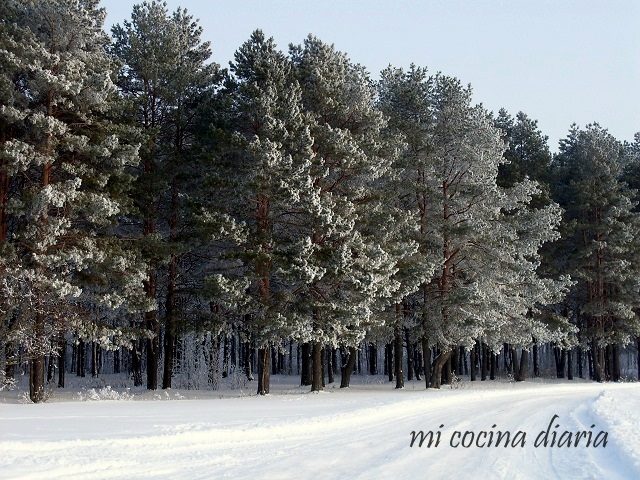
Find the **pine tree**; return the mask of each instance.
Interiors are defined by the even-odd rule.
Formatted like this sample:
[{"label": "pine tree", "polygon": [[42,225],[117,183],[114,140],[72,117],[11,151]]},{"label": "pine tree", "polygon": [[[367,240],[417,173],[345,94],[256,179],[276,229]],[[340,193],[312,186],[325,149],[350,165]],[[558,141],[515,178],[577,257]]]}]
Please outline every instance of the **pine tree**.
[{"label": "pine tree", "polygon": [[[216,186],[216,195],[203,212],[213,228],[214,236],[223,241],[219,248],[219,263],[227,262],[223,273],[208,278],[209,298],[230,308],[240,308],[240,314],[247,313],[252,320],[243,327],[251,331],[258,345],[258,394],[269,394],[271,349],[278,347],[282,339],[293,334],[295,313],[288,308],[293,298],[306,280],[320,274],[309,266],[307,259],[314,249],[302,228],[318,193],[310,181],[311,140],[306,116],[302,111],[300,86],[293,76],[290,62],[273,41],[258,30],[237,51],[230,69],[233,75],[222,94],[227,100],[219,125],[232,135],[227,137],[228,146],[215,159],[219,171],[213,172],[209,184]],[[225,198],[225,202],[218,201],[221,193]]]},{"label": "pine tree", "polygon": [[[3,215],[13,219],[8,244],[3,246],[1,297],[14,299],[13,309],[15,340],[20,343],[30,357],[30,399],[35,402],[45,401],[44,380],[44,359],[71,328],[90,334],[97,331],[91,320],[90,309],[103,308],[114,310],[135,299],[140,287],[135,253],[128,250],[113,235],[114,219],[122,212],[127,179],[124,169],[138,163],[137,149],[120,142],[108,115],[117,99],[111,77],[114,65],[104,49],[109,40],[102,30],[105,12],[97,8],[97,1],[44,0],[19,2],[9,1],[6,8],[10,15],[2,20],[2,55],[9,68],[3,79],[3,94],[9,100],[2,110],[2,174],[10,177],[19,173],[22,180],[5,198]],[[86,284],[96,275],[105,274],[112,279],[108,288],[102,289]]]},{"label": "pine tree", "polygon": [[424,359],[429,358],[429,349],[434,345],[438,351],[427,386],[440,386],[442,368],[450,361],[452,350],[459,345],[472,346],[475,341],[496,333],[517,332],[516,324],[537,304],[551,301],[563,285],[540,279],[536,272],[540,245],[555,238],[554,226],[559,222],[559,209],[552,205],[536,211],[528,208],[533,195],[540,193],[537,185],[526,178],[504,189],[497,184],[499,166],[504,163],[504,145],[487,112],[471,105],[471,91],[462,87],[456,79],[439,75],[427,77],[424,70],[413,67],[406,73],[398,69],[388,69],[382,74],[381,101],[392,120],[392,124],[405,138],[409,146],[402,164],[406,186],[401,192],[420,229],[420,242],[424,265],[423,276],[429,272],[429,265],[438,265],[435,274],[424,281],[421,290]]},{"label": "pine tree", "polygon": [[[183,221],[187,214],[184,198],[188,198],[197,157],[193,139],[197,109],[207,92],[215,87],[218,75],[218,65],[206,63],[211,55],[209,43],[201,40],[202,30],[186,10],[178,9],[170,16],[165,3],[153,2],[134,5],[131,20],[113,27],[114,43],[111,52],[122,61],[118,83],[121,93],[129,103],[131,116],[144,135],[144,144],[141,152],[142,168],[137,175],[137,207],[140,213],[140,226],[149,267],[145,287],[149,301],[159,302],[160,265],[166,265],[166,296],[164,300],[164,361],[163,388],[170,388],[171,382],[179,291],[180,264],[189,250],[189,231]],[[146,344],[147,364],[147,389],[158,388],[158,368],[160,345],[161,322],[156,309],[145,314],[143,323],[150,336]]]},{"label": "pine tree", "polygon": [[311,390],[322,390],[320,363],[322,345],[354,347],[362,341],[368,328],[386,320],[378,313],[392,298],[402,298],[400,281],[396,277],[399,262],[415,251],[415,244],[398,236],[393,224],[407,225],[393,200],[388,204],[390,181],[394,176],[392,164],[398,152],[392,138],[385,135],[386,121],[375,107],[375,89],[365,69],[352,63],[345,54],[309,35],[302,45],[289,50],[302,91],[302,102],[311,119],[312,150],[311,181],[318,194],[306,227],[313,253],[309,261],[319,273],[305,285],[296,307],[299,313],[307,318],[308,330],[303,339],[312,342],[314,371]]}]

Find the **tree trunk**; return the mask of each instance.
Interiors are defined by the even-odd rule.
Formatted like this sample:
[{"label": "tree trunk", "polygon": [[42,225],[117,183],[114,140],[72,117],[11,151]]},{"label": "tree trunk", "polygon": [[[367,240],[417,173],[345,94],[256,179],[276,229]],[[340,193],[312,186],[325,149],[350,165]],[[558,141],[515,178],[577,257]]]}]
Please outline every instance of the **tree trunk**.
[{"label": "tree trunk", "polygon": [[343,355],[342,353],[341,382],[340,388],[348,388],[350,385],[350,381],[351,375],[354,369],[356,360],[356,351],[355,347],[349,347],[349,353],[347,361],[345,362],[344,350],[342,350]]},{"label": "tree trunk", "polygon": [[426,335],[422,337],[422,342],[423,362],[424,366],[423,370],[425,381],[425,388],[430,388],[431,372],[431,353],[429,345],[429,340]]},{"label": "tree trunk", "polygon": [[[146,367],[147,381],[147,390],[158,390],[158,384],[159,334],[159,323],[157,317],[157,311],[155,311],[145,313],[145,322],[148,330],[153,334],[152,338],[147,339],[146,352],[147,363]],[[155,292],[155,285],[152,290]]]},{"label": "tree trunk", "polygon": [[434,361],[434,367],[431,375],[431,379],[430,384],[431,388],[440,388],[441,384],[442,372],[443,368],[447,363],[451,356],[451,351],[450,349],[446,351],[441,351]]},{"label": "tree trunk", "polygon": [[451,385],[453,380],[452,377],[452,361],[453,351],[452,349],[451,353],[448,358],[443,367],[442,376],[442,383],[447,385]]},{"label": "tree trunk", "polygon": [[556,367],[557,378],[564,378],[565,376],[564,372],[565,368],[566,358],[566,351],[559,347],[554,347],[554,355]]},{"label": "tree trunk", "polygon": [[269,344],[263,348],[258,349],[258,385],[257,394],[262,395],[269,394],[270,386],[270,349]]},{"label": "tree trunk", "polygon": [[396,323],[394,331],[394,355],[396,360],[395,365],[396,389],[404,388],[403,358],[403,337],[401,303],[396,303]]},{"label": "tree trunk", "polygon": [[526,380],[528,353],[524,348],[521,349],[520,358],[519,362],[517,362],[517,352],[516,348],[512,346],[512,356],[514,367],[514,380],[517,382],[521,382]]},{"label": "tree trunk", "polygon": [[536,378],[540,377],[539,361],[538,356],[538,345],[536,340],[534,339],[533,347],[532,351],[533,359],[533,374]]},{"label": "tree trunk", "polygon": [[306,342],[301,345],[301,385],[306,386],[312,385],[311,347],[309,343]]},{"label": "tree trunk", "polygon": [[409,381],[413,380],[414,374],[414,356],[415,358],[414,349],[414,345],[411,340],[410,336],[409,329],[406,329],[406,333],[405,338],[406,338],[407,360],[407,378]]},{"label": "tree trunk", "polygon": [[567,354],[567,378],[568,380],[572,380],[574,379],[573,370],[573,350],[568,350],[566,356]]},{"label": "tree trunk", "polygon": [[[476,376],[477,372],[476,367],[476,352],[477,344],[471,348],[470,353],[470,379],[471,381],[475,381],[477,380]],[[505,354],[506,356],[506,351]]]},{"label": "tree trunk", "polygon": [[327,363],[328,383],[331,384],[335,382],[334,375],[334,370],[335,366],[334,362],[335,358],[335,350],[332,346],[327,352]]},{"label": "tree trunk", "polygon": [[311,391],[323,391],[323,381],[322,348],[322,344],[318,341],[314,341],[312,348],[312,378]]},{"label": "tree trunk", "polygon": [[132,341],[131,358],[131,364],[134,386],[138,387],[143,385],[142,372],[142,367],[141,348],[142,341]]},{"label": "tree trunk", "polygon": [[98,348],[99,348],[96,342],[92,342],[91,344],[92,352],[92,359],[91,363],[92,377],[94,378],[98,377]]},{"label": "tree trunk", "polygon": [[596,338],[593,338],[591,342],[591,354],[593,366],[593,380],[597,382],[601,382],[605,381],[605,376],[602,355],[602,348],[598,347]]},{"label": "tree trunk", "polygon": [[393,359],[394,343],[392,342],[387,344],[385,348],[386,352],[388,375],[389,382],[392,382],[394,378],[394,357]]},{"label": "tree trunk", "polygon": [[369,346],[369,371],[370,375],[377,375],[378,372],[377,367],[377,347],[375,343],[376,342],[371,342]]},{"label": "tree trunk", "polygon": [[637,376],[639,382],[640,380],[640,336],[638,336],[636,340],[637,340]]},{"label": "tree trunk", "polygon": [[66,340],[62,334],[58,344],[59,355],[58,358],[58,385],[57,383],[58,388],[64,388],[65,384],[65,374],[66,344]]},{"label": "tree trunk", "polygon": [[421,374],[421,370],[423,369],[422,358],[421,348],[418,348],[418,344],[416,342],[413,347],[414,353],[414,367],[415,377],[417,381],[422,381]]},{"label": "tree trunk", "polygon": [[487,346],[483,341],[479,344],[480,346],[481,369],[481,381],[486,381],[488,373],[487,356],[487,350],[488,350]]},{"label": "tree trunk", "polygon": [[497,362],[497,357],[495,353],[496,352],[491,351],[490,354],[490,380],[495,380],[496,378]]},{"label": "tree trunk", "polygon": [[[173,253],[170,258],[168,276],[167,292],[165,304],[166,309],[165,322],[165,329],[163,341],[163,370],[162,389],[168,389],[172,387],[172,379],[174,358],[175,338],[175,330],[174,321],[176,313],[177,299],[177,288],[176,284],[177,278],[177,257]],[[172,232],[174,227],[173,223],[177,220],[172,220]],[[172,210],[173,208],[173,199],[172,201]],[[171,233],[170,237],[175,235]]]},{"label": "tree trunk", "polygon": [[612,354],[613,358],[612,367],[612,381],[619,382],[621,378],[621,371],[620,358],[619,345],[615,343],[612,347]]}]

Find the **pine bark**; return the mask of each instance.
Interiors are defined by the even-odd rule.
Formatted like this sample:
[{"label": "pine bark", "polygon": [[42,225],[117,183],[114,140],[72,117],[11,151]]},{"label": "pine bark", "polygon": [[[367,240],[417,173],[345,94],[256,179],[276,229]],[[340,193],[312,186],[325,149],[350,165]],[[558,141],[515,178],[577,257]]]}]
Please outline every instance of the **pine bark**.
[{"label": "pine bark", "polygon": [[396,389],[404,388],[403,358],[402,311],[400,303],[396,303],[396,323],[394,331],[394,355],[396,360],[395,365]]},{"label": "pine bark", "polygon": [[[29,392],[30,400],[34,403],[40,403],[45,400],[44,377],[45,360],[44,355],[40,353],[36,353],[31,359],[29,363],[30,368],[29,379]],[[43,314],[36,314],[34,327],[35,335],[39,345],[41,345],[45,337],[45,322]]]},{"label": "pine bark", "polygon": [[356,361],[356,351],[355,347],[349,347],[349,353],[348,357],[345,362],[345,356],[343,351],[342,359],[341,376],[341,383],[340,388],[348,388],[350,385],[350,381],[351,375],[354,369]]},{"label": "pine bark", "polygon": [[258,350],[258,383],[257,394],[262,395],[269,394],[270,386],[270,365],[271,361],[270,348],[268,345]]},{"label": "pine bark", "polygon": [[431,376],[430,387],[439,389],[442,383],[442,372],[444,367],[450,359],[452,352],[450,348],[446,351],[441,351],[439,355],[435,358],[433,370]]},{"label": "pine bark", "polygon": [[429,345],[429,340],[425,334],[422,339],[423,362],[424,366],[423,370],[425,381],[425,388],[429,388],[431,379],[431,351]]},{"label": "pine bark", "polygon": [[318,341],[314,341],[312,349],[312,378],[311,391],[323,391],[323,382],[322,353],[322,344]]},{"label": "pine bark", "polygon": [[301,345],[301,386],[308,386],[312,384],[312,368],[311,347],[310,343],[306,342]]}]

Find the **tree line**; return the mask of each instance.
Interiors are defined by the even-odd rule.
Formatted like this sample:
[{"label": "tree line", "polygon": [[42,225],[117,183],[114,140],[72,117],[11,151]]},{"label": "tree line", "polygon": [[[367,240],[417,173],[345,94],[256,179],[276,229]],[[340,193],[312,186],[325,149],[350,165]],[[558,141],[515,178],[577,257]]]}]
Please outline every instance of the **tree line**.
[{"label": "tree line", "polygon": [[212,367],[220,355],[241,365],[249,379],[256,369],[258,394],[269,394],[271,371],[281,372],[295,350],[303,383],[321,391],[326,373],[340,372],[344,388],[364,353],[376,373],[378,341],[385,345],[385,370],[401,389],[405,363],[410,377],[424,375],[426,388],[452,382],[452,373],[495,374],[499,353],[518,381],[526,377],[528,352],[551,348],[560,366],[577,354],[588,361],[590,378],[599,381],[620,379],[620,348],[640,341],[638,314],[640,135],[631,143],[618,141],[599,125],[573,126],[554,156],[536,122],[523,113],[491,112],[472,102],[472,90],[457,79],[412,64],[408,69],[387,67],[375,81],[364,67],[312,35],[283,51],[258,29],[236,52],[227,69],[211,62],[211,51],[196,20],[182,8],[169,13],[166,4],[153,1],[133,6],[132,17],[104,33],[105,12],[96,0],[7,0],[0,4],[0,356],[3,383],[12,380],[18,367],[28,366],[32,401],[45,400],[45,381],[58,371],[58,385],[63,387],[68,346],[73,348],[74,370],[84,375],[85,352],[90,344],[94,375],[102,352],[111,352],[118,371],[125,361],[136,385],[169,388],[188,341]]}]

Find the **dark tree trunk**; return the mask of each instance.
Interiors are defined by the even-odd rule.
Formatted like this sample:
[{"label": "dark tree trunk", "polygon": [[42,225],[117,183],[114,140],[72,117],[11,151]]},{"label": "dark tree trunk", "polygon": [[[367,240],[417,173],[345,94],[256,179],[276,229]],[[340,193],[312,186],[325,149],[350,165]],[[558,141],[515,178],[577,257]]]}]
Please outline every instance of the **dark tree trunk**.
[{"label": "dark tree trunk", "polygon": [[[399,315],[394,332],[394,356],[396,360],[395,365],[396,389],[404,388],[403,357],[403,350],[402,319]],[[400,304],[397,304],[397,313],[400,313]]]},{"label": "dark tree trunk", "polygon": [[419,348],[417,343],[415,343],[413,348],[414,352],[414,367],[415,377],[417,381],[421,381],[421,371],[423,368],[422,359],[421,348]]},{"label": "dark tree trunk", "polygon": [[134,341],[133,346],[131,350],[131,362],[132,374],[134,382],[134,386],[138,387],[143,385],[142,372],[141,350],[140,346],[142,341]]},{"label": "dark tree trunk", "polygon": [[533,363],[533,374],[536,378],[540,377],[539,361],[538,356],[538,345],[536,340],[534,338],[533,349],[532,347]]},{"label": "dark tree trunk", "polygon": [[121,348],[117,348],[113,353],[113,369],[115,374],[117,374],[121,373]]},{"label": "dark tree trunk", "polygon": [[258,349],[258,385],[257,394],[262,395],[269,394],[270,386],[270,348],[267,344],[264,348]]},{"label": "dark tree trunk", "polygon": [[497,362],[497,357],[495,353],[496,352],[491,351],[490,354],[490,380],[495,380],[496,378]]},{"label": "dark tree trunk", "polygon": [[518,359],[517,352],[516,348],[512,346],[512,359],[514,367],[514,380],[517,382],[521,382],[526,380],[528,353],[524,348],[521,350],[519,362],[517,361]]},{"label": "dark tree trunk", "polygon": [[451,385],[452,383],[452,363],[453,349],[452,351],[448,358],[443,367],[442,376],[442,384]]},{"label": "dark tree trunk", "polygon": [[376,375],[378,374],[377,363],[377,347],[375,343],[373,342],[372,341],[369,345],[369,371],[370,375]]},{"label": "dark tree trunk", "polygon": [[63,335],[59,341],[58,350],[59,350],[58,363],[58,385],[57,383],[58,388],[64,388],[65,384],[65,376],[66,342],[66,341]]},{"label": "dark tree trunk", "polygon": [[5,374],[6,378],[11,379],[15,379],[15,363],[14,354],[15,354],[13,342],[9,341],[5,344],[5,357],[7,360],[5,367]]},{"label": "dark tree trunk", "polygon": [[481,381],[486,381],[488,373],[488,364],[487,359],[488,355],[487,354],[488,350],[487,346],[483,341],[481,344],[480,342],[481,362]]},{"label": "dark tree trunk", "polygon": [[356,360],[356,351],[355,347],[349,347],[349,354],[347,359],[344,349],[342,351],[341,383],[340,388],[348,388],[350,385],[350,381],[351,375],[354,369]]},{"label": "dark tree trunk", "polygon": [[86,343],[83,340],[79,346],[79,357],[78,374],[81,378],[86,376],[86,362],[88,347]]},{"label": "dark tree trunk", "polygon": [[605,381],[605,374],[603,365],[604,361],[603,349],[597,346],[597,339],[593,338],[591,344],[591,356],[593,364],[593,380],[597,382],[601,382]]},{"label": "dark tree trunk", "polygon": [[505,376],[514,373],[511,367],[512,367],[513,364],[511,360],[511,348],[509,344],[508,343],[504,343],[503,348],[504,353],[503,358],[503,367]]},{"label": "dark tree trunk", "polygon": [[[47,384],[50,384],[53,380],[55,372],[56,357],[52,354],[48,356],[48,357],[46,381]],[[53,346],[53,340],[52,342],[52,348]]]},{"label": "dark tree trunk", "polygon": [[[168,389],[172,387],[172,381],[175,341],[175,321],[177,302],[177,284],[178,260],[176,255],[172,254],[169,262],[167,286],[167,291],[165,303],[166,313],[164,321],[165,327],[163,342],[163,368],[162,389]],[[170,225],[171,225],[170,237],[171,241],[175,238],[177,225],[177,192],[174,179],[172,186],[172,198],[171,207],[172,213]]]},{"label": "dark tree trunk", "polygon": [[253,381],[254,379],[252,370],[253,362],[254,349],[250,340],[244,343],[244,367],[245,375],[248,381]]},{"label": "dark tree trunk", "polygon": [[322,349],[322,345],[319,341],[313,342],[312,351],[312,378],[311,391],[322,391],[323,389]]},{"label": "dark tree trunk", "polygon": [[470,380],[472,381],[476,381],[476,371],[477,373],[476,366],[476,356],[477,344],[471,348],[470,353]]},{"label": "dark tree trunk", "polygon": [[407,378],[409,381],[413,380],[414,374],[414,346],[410,337],[409,329],[406,329],[405,332],[406,343],[407,355]]},{"label": "dark tree trunk", "polygon": [[457,376],[459,376],[459,347],[456,347],[452,349],[452,353],[450,361],[451,367],[451,372]]},{"label": "dark tree trunk", "polygon": [[640,381],[640,336],[638,336],[637,339],[637,373],[638,381]]},{"label": "dark tree trunk", "polygon": [[556,367],[557,378],[566,378],[564,373],[565,369],[566,357],[566,350],[562,349],[558,347],[554,347],[554,355]]},{"label": "dark tree trunk", "polygon": [[335,350],[332,346],[327,352],[327,367],[328,379],[328,383],[331,384],[335,382],[334,373],[335,363]]},{"label": "dark tree trunk", "polygon": [[45,359],[43,355],[39,355],[30,360],[29,385],[30,389],[29,393],[30,399],[33,403],[40,403],[45,400],[44,381],[44,369]]},{"label": "dark tree trunk", "polygon": [[390,342],[392,343],[387,344],[385,348],[386,352],[388,375],[389,382],[392,382],[394,378],[394,360],[393,356],[394,346],[394,342]]},{"label": "dark tree trunk", "polygon": [[579,378],[584,379],[583,364],[583,358],[584,356],[582,347],[578,347],[577,350],[577,356],[578,372]]},{"label": "dark tree trunk", "polygon": [[301,385],[306,386],[312,385],[312,369],[311,348],[310,343],[306,342],[301,345]]},{"label": "dark tree trunk", "polygon": [[98,377],[98,350],[99,348],[96,342],[92,342],[91,344],[92,352],[92,359],[91,363],[92,377],[94,378]]},{"label": "dark tree trunk", "polygon": [[158,363],[159,335],[156,333],[159,327],[157,318],[156,311],[152,312],[148,312],[147,317],[147,328],[154,333],[154,337],[147,340],[147,347],[146,354],[147,362],[146,366],[147,382],[147,390],[158,390]]},{"label": "dark tree trunk", "polygon": [[447,363],[451,356],[451,351],[450,349],[446,351],[441,351],[439,355],[435,358],[434,362],[434,366],[431,375],[430,387],[439,389],[441,385],[442,373],[443,368]]},{"label": "dark tree trunk", "polygon": [[423,370],[425,381],[425,387],[428,388],[430,387],[431,373],[431,353],[429,345],[429,339],[425,336],[423,336],[422,341],[423,363],[424,367]]},{"label": "dark tree trunk", "polygon": [[567,358],[567,378],[568,380],[572,380],[574,379],[573,370],[573,350],[570,350],[566,352]]},{"label": "dark tree trunk", "polygon": [[621,371],[620,358],[619,345],[615,343],[612,347],[612,376],[611,380],[615,382],[619,382],[621,378]]}]

